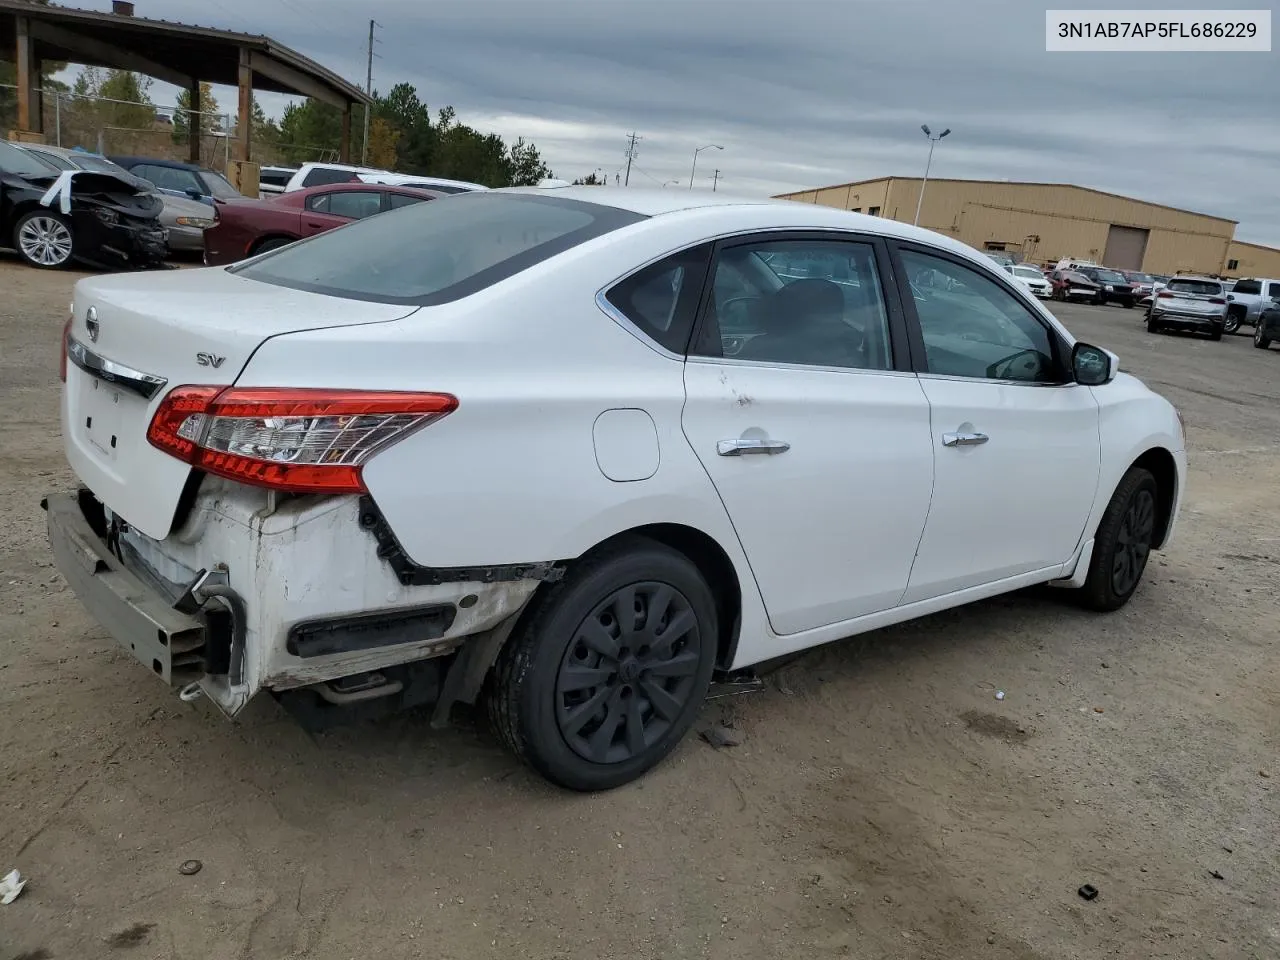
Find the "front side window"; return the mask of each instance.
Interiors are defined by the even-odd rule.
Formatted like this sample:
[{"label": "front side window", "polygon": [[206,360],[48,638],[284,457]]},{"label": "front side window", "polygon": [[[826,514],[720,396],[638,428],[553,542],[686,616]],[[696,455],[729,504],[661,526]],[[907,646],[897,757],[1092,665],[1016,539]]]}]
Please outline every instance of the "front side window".
[{"label": "front side window", "polygon": [[872,244],[853,241],[819,239],[762,241],[724,248],[713,267],[712,294],[705,305],[700,334],[693,354],[783,364],[877,370],[892,369],[887,313]]},{"label": "front side window", "polygon": [[381,211],[381,194],[376,191],[336,191],[307,198],[307,208],[314,211],[354,220],[374,215]]},{"label": "front side window", "polygon": [[644,215],[612,207],[558,197],[488,192],[471,192],[409,207],[393,217],[365,219],[275,251],[229,270],[248,279],[345,298],[424,306],[450,302],[477,292],[589,240],[645,219]]},{"label": "front side window", "polygon": [[703,285],[710,249],[703,246],[677,253],[641,270],[614,286],[606,295],[606,299],[637,327],[668,350],[677,353],[685,352]]},{"label": "front side window", "polygon": [[904,249],[900,255],[910,284],[924,342],[929,371],[938,375],[1040,383],[1063,382],[1051,332],[1016,296],[979,271],[937,256]]},{"label": "front side window", "polygon": [[1280,282],[1271,281],[1269,285],[1269,292],[1268,294],[1269,298],[1280,300]]}]

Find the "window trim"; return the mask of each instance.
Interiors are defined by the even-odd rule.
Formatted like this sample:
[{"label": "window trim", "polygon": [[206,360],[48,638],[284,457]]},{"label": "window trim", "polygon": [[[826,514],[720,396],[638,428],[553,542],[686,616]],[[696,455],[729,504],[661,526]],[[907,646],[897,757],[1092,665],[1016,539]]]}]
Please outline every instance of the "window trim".
[{"label": "window trim", "polygon": [[[884,235],[860,231],[771,228],[723,236],[714,242],[691,336],[686,347],[685,356],[689,361],[724,363],[786,369],[797,369],[857,374],[881,374],[912,371],[907,325],[900,301],[900,293],[894,277],[895,272]],[[719,257],[723,249],[773,242],[801,242],[806,241],[859,243],[871,247],[875,261],[878,281],[885,309],[891,362],[887,368],[840,367],[727,357],[707,357],[689,354],[690,347],[702,336],[708,302],[712,290]]]},{"label": "window trim", "polygon": [[[1070,374],[1071,342],[1055,324],[1048,321],[1041,315],[1039,303],[1028,303],[1032,296],[1029,291],[1002,270],[991,270],[952,252],[921,243],[887,238],[887,244],[899,284],[898,291],[906,318],[913,368],[921,378],[976,382],[1037,388],[1078,386]],[[1054,353],[1054,362],[1063,378],[1060,382],[1031,382],[1023,380],[970,377],[932,372],[929,367],[921,326],[904,264],[901,258],[903,251],[937,258],[977,273],[994,283],[1012,296],[1047,333]]]}]

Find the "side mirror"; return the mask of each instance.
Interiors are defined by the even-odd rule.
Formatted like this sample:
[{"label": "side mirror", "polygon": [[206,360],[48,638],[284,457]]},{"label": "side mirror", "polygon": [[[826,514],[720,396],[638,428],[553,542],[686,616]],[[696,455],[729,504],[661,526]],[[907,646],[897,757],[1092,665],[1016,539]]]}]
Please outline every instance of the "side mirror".
[{"label": "side mirror", "polygon": [[198,201],[201,199],[202,195],[199,190],[193,189],[188,189],[185,194],[192,199]]},{"label": "side mirror", "polygon": [[1078,341],[1073,347],[1071,357],[1072,371],[1075,382],[1087,386],[1099,386],[1111,382],[1115,377],[1118,366],[1118,358],[1106,349]]}]

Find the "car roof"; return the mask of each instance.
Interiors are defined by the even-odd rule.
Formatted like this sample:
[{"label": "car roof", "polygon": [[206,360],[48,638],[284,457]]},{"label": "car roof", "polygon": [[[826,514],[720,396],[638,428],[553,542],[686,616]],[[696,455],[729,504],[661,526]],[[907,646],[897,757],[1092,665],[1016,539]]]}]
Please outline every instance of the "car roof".
[{"label": "car roof", "polygon": [[849,211],[817,204],[728,193],[652,188],[625,188],[593,186],[500,188],[487,194],[516,194],[557,197],[630,211],[649,217],[701,212],[712,213],[718,208],[743,207],[768,208],[775,213],[775,227],[780,230],[835,229],[865,232],[906,241],[915,241],[937,248],[961,253],[971,259],[986,259],[984,252],[945,235],[893,219]]},{"label": "car roof", "polygon": [[165,159],[141,156],[107,156],[109,160],[123,166],[127,164],[146,164],[156,166],[180,169],[198,172],[206,168],[193,164]]},{"label": "car roof", "polygon": [[447,195],[441,191],[398,184],[392,184],[370,183],[362,181],[352,181],[317,185],[300,189],[289,193],[304,196],[334,192],[362,192],[389,191],[413,195],[429,196],[435,198]]}]

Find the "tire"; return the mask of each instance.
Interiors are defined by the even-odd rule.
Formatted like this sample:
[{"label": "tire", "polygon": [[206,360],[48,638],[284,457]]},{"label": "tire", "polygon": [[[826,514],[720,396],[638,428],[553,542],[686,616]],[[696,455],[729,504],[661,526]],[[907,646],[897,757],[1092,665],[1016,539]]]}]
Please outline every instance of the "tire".
[{"label": "tire", "polygon": [[1127,300],[1123,302],[1124,308],[1128,309],[1132,309],[1134,306],[1134,302],[1131,300]]},{"label": "tire", "polygon": [[1162,329],[1157,318],[1150,314],[1147,315],[1147,329],[1149,333],[1160,333]]},{"label": "tire", "polygon": [[[707,692],[715,663],[718,632],[715,600],[703,576],[687,556],[646,538],[632,537],[576,563],[564,580],[547,589],[498,657],[486,697],[490,721],[498,738],[519,758],[552,783],[577,791],[609,790],[636,779],[664,759],[692,726]],[[619,607],[635,612],[629,647],[617,612]],[[665,629],[679,616],[683,632],[664,643],[665,631],[647,632],[659,626]],[[651,615],[663,618],[654,625],[646,622]]]},{"label": "tire", "polygon": [[1272,341],[1270,337],[1266,336],[1265,326],[1261,318],[1255,324],[1253,338],[1253,344],[1255,348],[1264,349],[1268,349]]},{"label": "tire", "polygon": [[1224,325],[1224,332],[1228,334],[1234,334],[1238,331],[1241,324],[1241,319],[1239,313],[1235,311],[1229,311],[1226,317]]},{"label": "tire", "polygon": [[1213,341],[1221,341],[1223,337],[1223,327],[1219,325],[1215,325],[1209,334],[1209,339]]},{"label": "tire", "polygon": [[289,245],[296,241],[282,237],[274,237],[261,242],[253,251],[252,256],[254,256]]},{"label": "tire", "polygon": [[1122,478],[1096,530],[1088,575],[1085,584],[1079,590],[1078,599],[1086,608],[1102,612],[1118,610],[1128,602],[1139,584],[1149,557],[1159,499],[1157,486],[1152,474],[1144,468],[1132,467]]},{"label": "tire", "polygon": [[24,213],[14,224],[12,245],[24,262],[31,266],[43,269],[61,269],[67,267],[75,258],[75,243],[70,219],[62,214],[42,208]]}]

